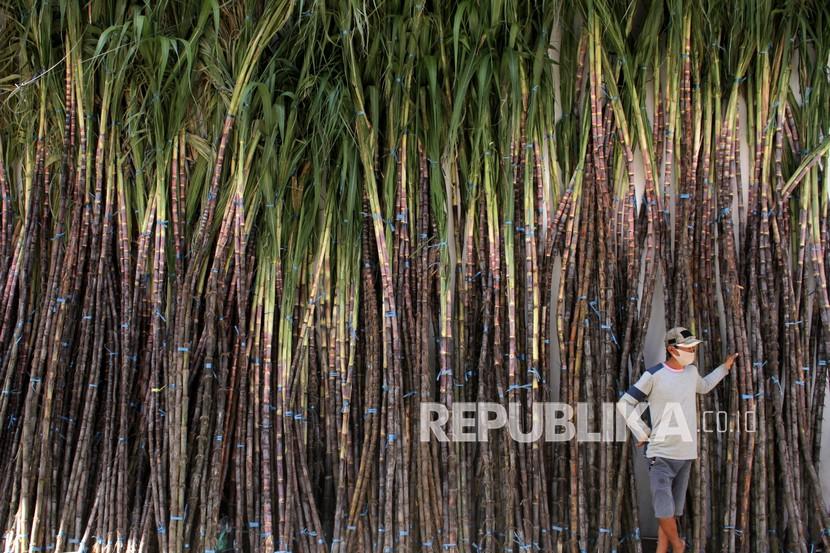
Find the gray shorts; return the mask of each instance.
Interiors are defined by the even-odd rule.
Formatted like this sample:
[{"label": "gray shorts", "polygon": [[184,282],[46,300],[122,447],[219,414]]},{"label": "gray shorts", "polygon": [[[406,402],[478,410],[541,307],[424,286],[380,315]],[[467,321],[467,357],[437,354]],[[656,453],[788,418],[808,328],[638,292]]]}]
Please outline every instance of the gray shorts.
[{"label": "gray shorts", "polygon": [[661,518],[683,515],[685,499],[693,459],[672,459],[661,457],[648,458],[649,466],[649,479],[655,516]]}]

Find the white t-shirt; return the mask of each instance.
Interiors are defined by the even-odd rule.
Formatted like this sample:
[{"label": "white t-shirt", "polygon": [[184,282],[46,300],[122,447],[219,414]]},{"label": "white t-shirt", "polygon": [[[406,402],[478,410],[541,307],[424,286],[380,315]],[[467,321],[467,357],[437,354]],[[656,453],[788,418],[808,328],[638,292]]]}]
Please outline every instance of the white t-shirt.
[{"label": "white t-shirt", "polygon": [[[698,453],[696,394],[706,394],[729,373],[723,363],[704,377],[700,375],[695,364],[690,364],[681,369],[674,369],[662,362],[645,371],[636,383],[629,387],[617,403],[617,410],[622,415],[638,442],[647,439],[646,456],[650,458],[658,456],[673,459],[697,459]],[[648,428],[638,411],[639,403],[648,402],[652,428]]]}]

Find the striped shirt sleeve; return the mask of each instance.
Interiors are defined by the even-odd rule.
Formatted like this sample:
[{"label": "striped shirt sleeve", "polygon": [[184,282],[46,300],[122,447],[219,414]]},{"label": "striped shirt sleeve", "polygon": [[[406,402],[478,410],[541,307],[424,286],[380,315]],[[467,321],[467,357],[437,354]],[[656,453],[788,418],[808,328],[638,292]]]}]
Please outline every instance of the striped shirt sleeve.
[{"label": "striped shirt sleeve", "polygon": [[630,386],[617,403],[617,410],[623,417],[625,422],[639,442],[647,440],[652,430],[646,425],[641,416],[637,411],[638,404],[647,399],[652,388],[654,376],[651,372],[647,371],[641,375],[638,381]]},{"label": "striped shirt sleeve", "polygon": [[[705,394],[712,390],[728,373],[726,369],[725,364],[721,364],[703,378],[698,371],[697,374],[697,388],[696,390],[698,394]],[[695,366],[696,371],[699,369]]]}]

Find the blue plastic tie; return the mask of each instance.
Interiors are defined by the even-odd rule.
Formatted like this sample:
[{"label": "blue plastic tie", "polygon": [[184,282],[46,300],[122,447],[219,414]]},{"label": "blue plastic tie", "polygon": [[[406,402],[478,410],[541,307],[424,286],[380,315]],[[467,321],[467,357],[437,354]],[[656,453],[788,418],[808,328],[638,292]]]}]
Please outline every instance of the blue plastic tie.
[{"label": "blue plastic tie", "polygon": [[449,369],[442,369],[438,374],[436,380],[436,381],[439,380],[442,375],[445,375],[452,376],[452,371]]}]

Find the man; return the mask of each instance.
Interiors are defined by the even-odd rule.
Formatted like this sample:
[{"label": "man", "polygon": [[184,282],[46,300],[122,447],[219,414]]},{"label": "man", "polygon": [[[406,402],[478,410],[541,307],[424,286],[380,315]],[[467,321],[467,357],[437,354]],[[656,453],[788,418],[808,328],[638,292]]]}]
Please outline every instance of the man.
[{"label": "man", "polygon": [[[649,461],[649,480],[654,510],[659,523],[657,553],[667,553],[670,543],[674,553],[683,553],[686,544],[678,535],[676,518],[683,514],[686,493],[692,461],[697,458],[697,409],[696,394],[705,394],[714,388],[730,371],[738,354],[734,352],[720,365],[703,378],[693,363],[697,345],[702,342],[684,327],[674,327],[665,334],[667,360],[650,368],[625,392],[617,403],[617,408],[637,440],[637,447],[646,445],[646,456]],[[637,408],[642,401],[647,401],[654,432],[644,423]]]}]

